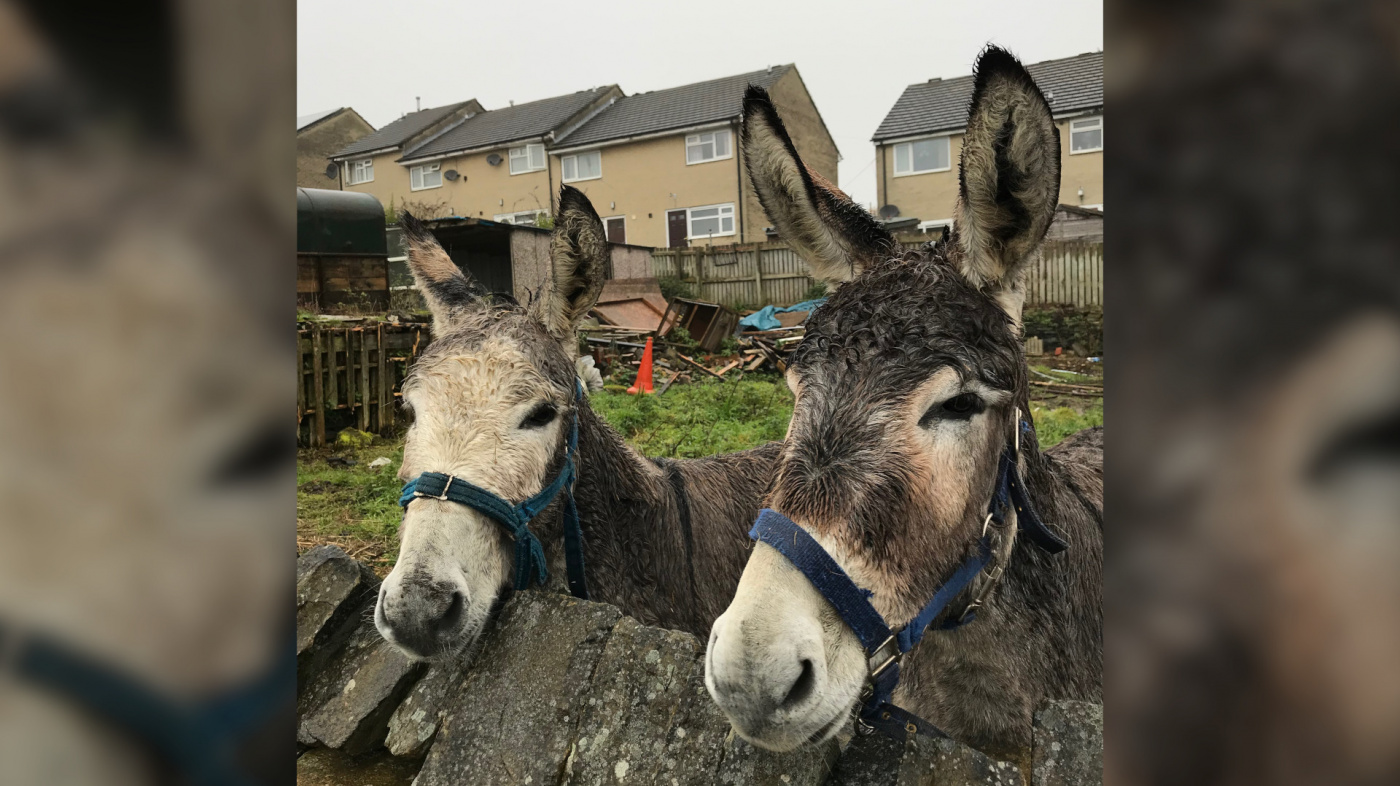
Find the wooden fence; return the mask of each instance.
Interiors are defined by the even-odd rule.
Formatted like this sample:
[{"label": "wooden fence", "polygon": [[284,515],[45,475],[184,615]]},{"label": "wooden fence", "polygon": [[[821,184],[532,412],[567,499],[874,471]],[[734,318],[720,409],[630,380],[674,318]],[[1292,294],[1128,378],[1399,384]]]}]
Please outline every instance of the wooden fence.
[{"label": "wooden fence", "polygon": [[299,441],[302,445],[321,446],[326,444],[327,421],[332,413],[345,413],[338,419],[342,427],[352,425],[362,430],[383,434],[390,434],[395,426],[400,384],[409,366],[430,340],[429,325],[380,323],[342,326],[311,322],[299,324],[297,332],[297,417]]},{"label": "wooden fence", "polygon": [[[758,306],[771,304],[786,306],[803,300],[814,282],[800,256],[782,242],[678,249],[657,249],[652,252],[654,276],[679,278],[696,286],[698,299],[728,305]],[[1027,304],[1072,304],[1078,306],[1103,305],[1103,242],[1055,241],[1044,243],[1039,255],[1026,272]],[[907,249],[919,244],[909,243]]]}]

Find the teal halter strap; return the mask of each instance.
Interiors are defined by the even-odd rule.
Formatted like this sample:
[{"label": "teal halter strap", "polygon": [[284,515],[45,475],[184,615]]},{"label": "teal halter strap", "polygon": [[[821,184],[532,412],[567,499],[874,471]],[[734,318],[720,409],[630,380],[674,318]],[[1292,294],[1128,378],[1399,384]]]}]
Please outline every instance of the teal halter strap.
[{"label": "teal halter strap", "polygon": [[549,506],[560,493],[564,493],[563,530],[568,583],[572,595],[584,599],[588,598],[584,570],[583,542],[579,517],[573,494],[573,485],[577,474],[576,461],[578,438],[578,408],[582,405],[583,387],[575,380],[576,406],[563,465],[552,481],[536,494],[520,503],[514,503],[456,476],[435,472],[424,472],[404,486],[398,503],[405,509],[414,499],[423,498],[454,502],[468,506],[492,518],[508,531],[515,542],[514,585],[517,590],[525,590],[534,580],[543,586],[548,580],[547,564],[541,541],[529,530],[529,523]]}]

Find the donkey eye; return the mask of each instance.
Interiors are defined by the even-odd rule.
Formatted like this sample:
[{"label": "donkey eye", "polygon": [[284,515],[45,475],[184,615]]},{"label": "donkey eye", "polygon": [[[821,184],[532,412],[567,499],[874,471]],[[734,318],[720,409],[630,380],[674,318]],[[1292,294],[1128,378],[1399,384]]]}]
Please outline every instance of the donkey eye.
[{"label": "donkey eye", "polygon": [[557,415],[557,409],[553,404],[541,403],[532,409],[521,422],[520,429],[539,429],[545,427],[554,420]]},{"label": "donkey eye", "polygon": [[953,397],[931,407],[920,420],[920,426],[927,427],[935,420],[965,420],[985,410],[985,403],[978,395],[971,393],[964,393]]}]

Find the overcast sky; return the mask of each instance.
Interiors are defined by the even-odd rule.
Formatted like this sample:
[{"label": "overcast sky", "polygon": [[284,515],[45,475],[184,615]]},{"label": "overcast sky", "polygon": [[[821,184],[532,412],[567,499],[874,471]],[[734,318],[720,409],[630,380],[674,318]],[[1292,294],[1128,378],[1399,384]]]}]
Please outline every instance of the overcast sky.
[{"label": "overcast sky", "polygon": [[989,41],[1004,46],[1028,64],[1103,49],[1102,0],[911,2],[858,1],[841,3],[708,0],[632,2],[536,0],[509,4],[430,0],[298,0],[298,115],[349,105],[377,128],[414,109],[417,95],[425,108],[476,97],[487,110],[614,83],[629,95],[795,62],[841,153],[838,184],[860,203],[871,207],[876,198],[872,133],[908,84],[969,74],[977,52]]}]

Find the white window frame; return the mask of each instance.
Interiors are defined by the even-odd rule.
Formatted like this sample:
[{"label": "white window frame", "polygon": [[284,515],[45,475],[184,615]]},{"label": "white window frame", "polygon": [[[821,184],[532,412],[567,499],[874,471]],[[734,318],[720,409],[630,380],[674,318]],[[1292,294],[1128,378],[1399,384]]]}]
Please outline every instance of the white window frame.
[{"label": "white window frame", "polygon": [[[358,185],[374,181],[373,162],[373,158],[368,158],[345,161],[346,185]],[[358,180],[354,179],[354,174],[357,169],[368,173],[368,177]]]},{"label": "white window frame", "polygon": [[[441,169],[441,162],[434,162],[415,166],[410,169],[410,191],[430,190],[443,187],[443,179]],[[437,181],[436,185],[422,185],[424,174],[437,174]],[[414,186],[413,184],[416,175],[420,185]]]},{"label": "white window frame", "polygon": [[[540,215],[547,215],[548,211],[541,209],[536,209],[532,210],[522,211],[511,213],[497,214],[493,216],[493,220],[500,223],[507,223],[513,225],[517,225],[534,226],[536,217]],[[522,224],[517,219],[528,216],[531,219],[527,222]]]},{"label": "white window frame", "polygon": [[[903,177],[950,171],[952,167],[951,142],[951,134],[943,134],[898,142],[892,146],[893,170],[893,177]],[[947,165],[943,167],[923,170],[912,170],[913,164],[912,144],[942,139],[947,148]],[[899,150],[903,147],[909,147],[909,157],[910,169],[902,172],[899,167]]]},{"label": "white window frame", "polygon": [[[562,182],[569,183],[600,179],[602,178],[601,155],[601,150],[593,150],[567,155],[561,157],[561,174]],[[590,177],[569,177],[566,173],[571,162],[575,168],[575,176],[577,173],[577,161],[579,157],[593,155],[598,156],[598,174]]]},{"label": "white window frame", "polygon": [[[705,205],[686,208],[687,226],[687,240],[696,240],[704,238],[732,236],[737,235],[737,225],[735,221],[735,203],[720,203],[722,204]],[[727,232],[706,233],[698,235],[694,233],[694,211],[719,208],[715,218],[719,219],[722,227],[722,219],[727,216],[723,208],[728,208],[728,216],[731,220],[731,230]]]},{"label": "white window frame", "polygon": [[926,233],[933,229],[940,229],[945,227],[951,230],[954,223],[953,218],[922,221],[918,224],[918,229],[922,232]]},{"label": "white window frame", "polygon": [[[733,135],[729,128],[720,128],[709,131],[705,131],[694,134],[690,134],[685,137],[686,159],[686,166],[696,165],[731,159],[734,154],[734,142]],[[727,154],[694,161],[690,160],[690,148],[699,147],[705,144],[704,136],[711,137],[710,144],[717,146],[717,138],[721,133],[727,138]]]},{"label": "white window frame", "polygon": [[[510,172],[511,176],[533,172],[542,171],[546,168],[547,159],[544,149],[544,145],[540,143],[531,143],[524,145],[510,148],[508,153]],[[539,155],[539,166],[531,165],[531,159],[537,151]],[[524,159],[524,168],[516,169],[517,158]]]},{"label": "white window frame", "polygon": [[[1091,153],[1103,151],[1105,138],[1104,127],[1104,118],[1101,114],[1096,116],[1079,118],[1071,120],[1069,126],[1069,154],[1074,155]],[[1092,148],[1074,150],[1074,134],[1078,131],[1091,131],[1097,129],[1100,133],[1099,146]],[[1082,128],[1076,126],[1091,124],[1096,123],[1096,127]]]}]

